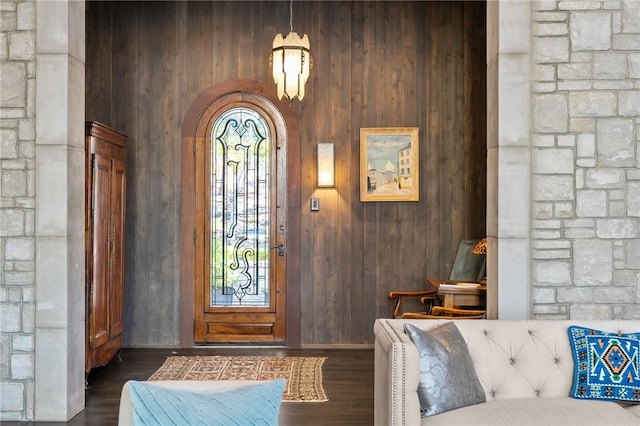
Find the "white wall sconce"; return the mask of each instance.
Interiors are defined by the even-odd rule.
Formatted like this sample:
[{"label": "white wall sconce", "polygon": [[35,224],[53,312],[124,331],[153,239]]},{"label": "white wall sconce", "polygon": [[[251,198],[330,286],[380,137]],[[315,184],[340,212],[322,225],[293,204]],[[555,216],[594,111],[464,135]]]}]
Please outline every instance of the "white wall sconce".
[{"label": "white wall sconce", "polygon": [[317,146],[317,186],[321,188],[335,187],[334,170],[334,143],[319,143]]}]

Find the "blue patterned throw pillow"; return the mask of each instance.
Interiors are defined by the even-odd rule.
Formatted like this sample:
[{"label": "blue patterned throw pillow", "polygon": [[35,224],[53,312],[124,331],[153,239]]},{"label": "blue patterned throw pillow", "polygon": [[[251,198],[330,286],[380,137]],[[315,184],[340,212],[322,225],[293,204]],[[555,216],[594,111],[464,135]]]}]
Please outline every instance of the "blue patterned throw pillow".
[{"label": "blue patterned throw pillow", "polygon": [[571,397],[581,399],[594,399],[640,403],[640,333],[618,334],[576,326],[570,326],[568,332],[575,366]]}]

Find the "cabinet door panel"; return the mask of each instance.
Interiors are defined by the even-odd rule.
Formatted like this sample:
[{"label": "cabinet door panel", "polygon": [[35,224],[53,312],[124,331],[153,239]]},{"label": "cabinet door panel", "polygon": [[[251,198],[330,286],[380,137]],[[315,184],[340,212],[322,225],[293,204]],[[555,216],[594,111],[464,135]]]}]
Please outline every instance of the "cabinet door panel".
[{"label": "cabinet door panel", "polygon": [[93,273],[91,286],[90,309],[90,345],[94,348],[106,343],[109,339],[109,298],[111,297],[109,287],[110,278],[109,274],[110,216],[111,160],[95,154],[93,160],[93,192],[94,196],[92,201],[93,223],[93,246],[92,267]]},{"label": "cabinet door panel", "polygon": [[124,325],[124,227],[126,191],[125,180],[126,176],[125,171],[125,162],[120,160],[114,160],[112,169],[113,183],[111,190],[112,211],[111,224],[112,228],[111,279],[110,316],[110,334],[112,338],[123,333]]}]

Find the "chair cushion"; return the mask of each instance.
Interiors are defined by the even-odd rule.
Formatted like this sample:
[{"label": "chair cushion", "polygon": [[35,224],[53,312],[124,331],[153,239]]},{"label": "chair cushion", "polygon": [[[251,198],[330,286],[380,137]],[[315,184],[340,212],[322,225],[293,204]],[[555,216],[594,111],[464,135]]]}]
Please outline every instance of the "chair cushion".
[{"label": "chair cushion", "polygon": [[575,366],[571,396],[580,399],[594,399],[640,403],[640,333],[618,334],[572,325],[569,329],[569,337]]},{"label": "chair cushion", "polygon": [[277,426],[279,411],[286,382],[285,378],[232,388],[210,391],[197,392],[181,389],[170,389],[154,385],[153,382],[145,382],[131,381],[127,382],[133,410],[133,425],[203,424],[216,426],[251,425],[270,425]]},{"label": "chair cushion", "polygon": [[458,408],[487,401],[486,396],[477,376],[466,344],[456,325],[452,322],[448,322],[442,325],[426,331],[411,324],[405,324],[404,329],[417,348],[420,361],[420,376],[418,388],[418,393],[422,417],[430,416]]}]

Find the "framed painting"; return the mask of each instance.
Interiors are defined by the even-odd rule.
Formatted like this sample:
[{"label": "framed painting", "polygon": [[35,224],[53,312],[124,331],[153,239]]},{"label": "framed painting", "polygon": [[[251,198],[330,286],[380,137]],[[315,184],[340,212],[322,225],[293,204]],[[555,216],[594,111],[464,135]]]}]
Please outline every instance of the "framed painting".
[{"label": "framed painting", "polygon": [[418,128],[360,128],[360,198],[362,202],[383,201],[419,201],[419,146]]}]

